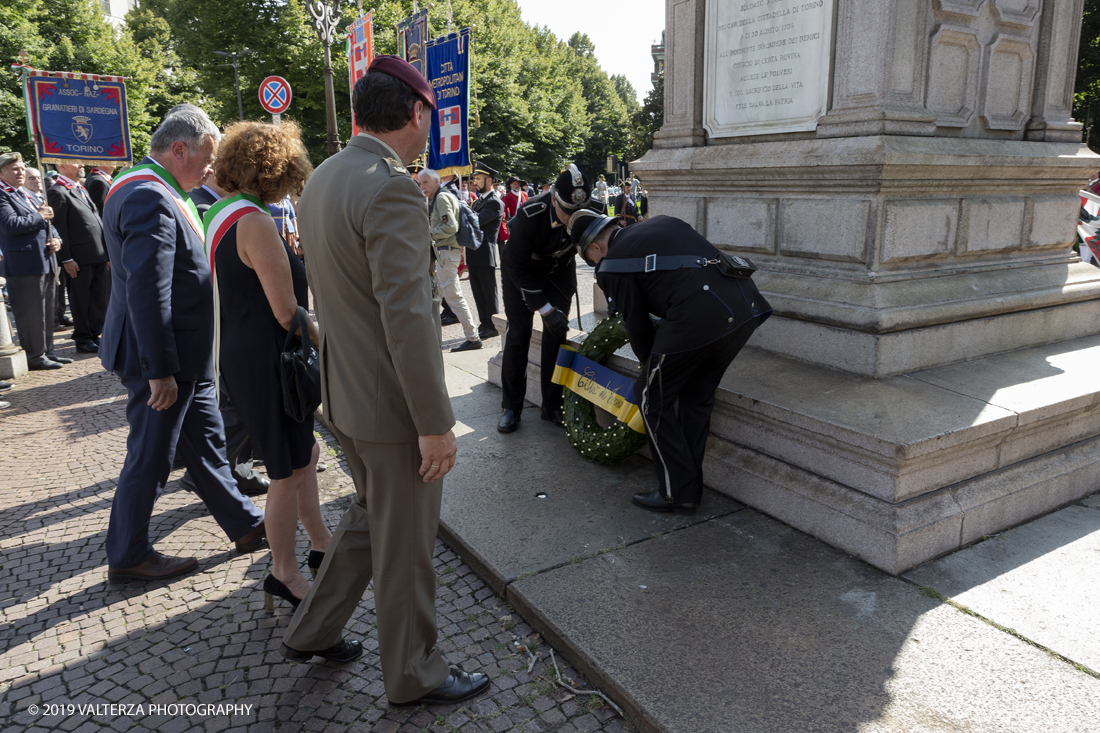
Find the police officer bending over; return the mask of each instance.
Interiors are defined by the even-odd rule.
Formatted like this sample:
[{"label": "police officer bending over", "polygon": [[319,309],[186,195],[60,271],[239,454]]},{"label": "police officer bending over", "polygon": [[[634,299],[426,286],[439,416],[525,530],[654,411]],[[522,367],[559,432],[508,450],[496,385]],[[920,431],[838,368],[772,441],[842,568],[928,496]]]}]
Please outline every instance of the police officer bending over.
[{"label": "police officer bending over", "polygon": [[571,165],[559,175],[550,191],[524,202],[509,223],[510,237],[503,248],[502,287],[504,308],[508,323],[505,339],[502,368],[503,410],[498,426],[500,432],[510,433],[517,429],[526,394],[528,354],[535,311],[542,317],[541,375],[542,417],[562,427],[562,387],[551,382],[559,348],[567,338],[570,300],[576,291],[576,250],[568,235],[566,226],[572,214],[585,206],[594,206],[590,199],[592,186],[575,165]]},{"label": "police officer bending over", "polygon": [[[596,269],[597,283],[623,318],[632,348],[643,367],[635,386],[660,489],[634,495],[633,502],[646,510],[694,514],[701,498],[703,485],[702,466],[715,394],[723,375],[756,328],[771,314],[771,308],[750,279],[753,265],[747,260],[723,254],[682,220],[660,215],[624,229],[616,219],[583,209],[572,216],[568,229],[580,255]],[[662,320],[655,326],[651,314]]]}]

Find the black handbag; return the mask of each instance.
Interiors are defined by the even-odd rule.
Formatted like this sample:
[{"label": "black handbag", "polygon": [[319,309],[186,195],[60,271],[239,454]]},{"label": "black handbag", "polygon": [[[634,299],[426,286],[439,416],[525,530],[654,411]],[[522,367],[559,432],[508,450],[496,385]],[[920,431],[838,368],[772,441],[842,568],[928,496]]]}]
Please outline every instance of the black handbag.
[{"label": "black handbag", "polygon": [[[299,306],[286,339],[280,358],[280,373],[284,410],[286,414],[297,422],[301,422],[311,417],[321,403],[321,382],[319,356],[309,340],[308,321],[309,317],[305,309]],[[300,332],[300,336],[295,335],[296,330]]]}]

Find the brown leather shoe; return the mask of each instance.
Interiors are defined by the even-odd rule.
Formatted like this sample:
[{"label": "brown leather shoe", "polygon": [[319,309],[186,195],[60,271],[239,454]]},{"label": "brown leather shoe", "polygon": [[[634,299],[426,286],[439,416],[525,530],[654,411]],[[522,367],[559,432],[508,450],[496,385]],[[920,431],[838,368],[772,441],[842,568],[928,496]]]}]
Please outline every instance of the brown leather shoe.
[{"label": "brown leather shoe", "polygon": [[248,553],[258,549],[262,546],[266,533],[265,525],[262,521],[258,526],[247,534],[236,541],[235,544],[237,551],[241,553]]},{"label": "brown leather shoe", "polygon": [[197,558],[191,557],[186,558],[172,557],[155,552],[151,558],[138,566],[126,569],[109,568],[108,573],[109,580],[141,580],[146,581],[167,579],[184,574],[196,568],[198,564]]}]

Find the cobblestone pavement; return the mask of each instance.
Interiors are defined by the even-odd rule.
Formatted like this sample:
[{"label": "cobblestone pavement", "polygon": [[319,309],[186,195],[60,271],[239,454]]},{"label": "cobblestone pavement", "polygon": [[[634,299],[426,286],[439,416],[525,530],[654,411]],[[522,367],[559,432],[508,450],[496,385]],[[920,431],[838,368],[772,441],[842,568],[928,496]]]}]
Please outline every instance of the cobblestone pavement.
[{"label": "cobblestone pavement", "polygon": [[[363,638],[367,653],[352,665],[286,663],[278,647],[291,610],[279,600],[274,616],[264,612],[260,585],[270,566],[267,550],[239,556],[194,495],[177,487],[178,469],[156,506],[150,527],[156,548],[168,554],[200,557],[197,573],[161,583],[108,584],[103,544],[115,485],[126,449],[125,393],[116,377],[103,371],[96,356],[76,355],[68,333],[59,333],[58,352],[79,359],[62,370],[25,375],[4,398],[13,404],[0,418],[0,730],[161,730],[449,732],[630,731],[630,725],[596,695],[574,695],[556,684],[548,646],[447,547],[437,541],[435,556],[440,647],[449,662],[491,675],[490,692],[465,705],[391,709],[387,705],[378,664],[372,593],[369,589],[347,629],[348,636]],[[350,500],[351,485],[334,440],[318,427],[328,447],[321,483],[326,521],[334,528]],[[526,641],[538,657],[530,673],[527,654],[516,650],[514,640]],[[558,656],[562,677],[588,687]],[[200,706],[243,705],[238,715]],[[299,553],[304,560],[309,541],[299,532]]]}]

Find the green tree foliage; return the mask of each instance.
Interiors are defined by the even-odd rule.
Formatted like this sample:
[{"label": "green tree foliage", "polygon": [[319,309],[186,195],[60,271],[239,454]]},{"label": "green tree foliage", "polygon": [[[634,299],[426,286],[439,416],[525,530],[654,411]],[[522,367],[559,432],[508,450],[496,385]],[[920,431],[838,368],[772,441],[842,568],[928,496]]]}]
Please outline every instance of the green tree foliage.
[{"label": "green tree foliage", "polygon": [[641,158],[653,145],[653,135],[662,127],[664,120],[664,75],[662,71],[656,83],[647,95],[641,108],[632,117],[631,128],[632,132],[625,159],[631,161]]},{"label": "green tree foliage", "polygon": [[1074,117],[1085,125],[1086,142],[1091,146],[1100,143],[1096,136],[1100,131],[1100,0],[1084,0],[1084,13],[1080,39],[1078,70],[1076,80]]},{"label": "green tree foliage", "polygon": [[[147,37],[138,43],[127,29],[115,29],[104,19],[100,3],[93,0],[9,0],[0,5],[0,57],[5,65],[15,61],[20,50],[25,49],[29,54],[28,63],[38,69],[128,76],[128,109],[135,156],[141,156],[146,151],[158,107],[172,102],[173,86],[166,83],[165,57],[149,55],[155,48],[156,39]],[[4,73],[0,84],[0,147],[18,150],[30,159],[34,159],[33,146],[27,140],[22,90],[17,77]],[[160,28],[161,38],[166,38],[166,29]],[[186,84],[185,74],[177,80]]]},{"label": "green tree foliage", "polygon": [[577,32],[570,38],[568,45],[573,52],[571,67],[573,75],[580,81],[590,124],[590,134],[583,149],[576,156],[576,162],[583,171],[594,177],[606,170],[606,159],[609,154],[622,155],[630,138],[630,122],[625,105],[612,80],[599,66],[595,54],[595,47],[587,35]]},{"label": "green tree foliage", "polygon": [[[144,154],[153,129],[170,107],[184,101],[202,106],[220,126],[238,119],[233,71],[215,51],[255,50],[238,62],[245,119],[268,119],[256,96],[260,81],[271,74],[285,77],[293,88],[293,101],[285,117],[298,121],[315,165],[325,158],[326,129],[322,48],[308,21],[303,0],[145,0],[128,14],[125,27],[115,30],[103,18],[97,0],[5,0],[0,6],[0,49],[11,62],[22,47],[28,49],[32,66],[59,70],[134,76],[128,84],[131,126],[136,155]],[[636,137],[631,121],[640,113],[633,89],[625,78],[610,79],[597,63],[595,48],[586,36],[576,33],[568,44],[545,29],[524,24],[516,0],[452,0],[452,29],[474,26],[470,143],[475,157],[502,171],[533,180],[551,178],[569,162],[576,161],[591,175],[602,171],[607,154],[624,155]],[[0,81],[0,145],[31,152],[26,139],[21,89],[12,76]],[[412,12],[412,0],[382,0],[374,4],[375,50],[377,54],[396,53],[395,23]],[[350,99],[344,38],[333,43],[332,57],[339,137],[345,142],[350,134]],[[446,11],[439,5],[429,14],[429,37],[447,33]],[[351,23],[357,10],[353,3],[344,2],[339,31]]]},{"label": "green tree foliage", "polygon": [[[291,105],[284,117],[297,121],[302,129],[305,143],[315,164],[324,159],[327,133],[325,111],[323,50],[308,21],[303,0],[143,0],[142,9],[164,20],[171,29],[172,48],[185,65],[194,70],[195,78],[189,101],[203,107],[217,124],[223,126],[239,119],[233,68],[225,65],[228,60],[213,51],[240,52],[248,48],[255,52],[239,59],[240,86],[245,119],[271,119],[259,103],[258,90],[261,80],[272,75],[282,76],[290,83],[293,93]],[[337,37],[331,50],[339,137],[345,141],[350,134],[350,99],[344,39]],[[350,24],[354,17],[354,5],[344,4],[340,30]]]}]

